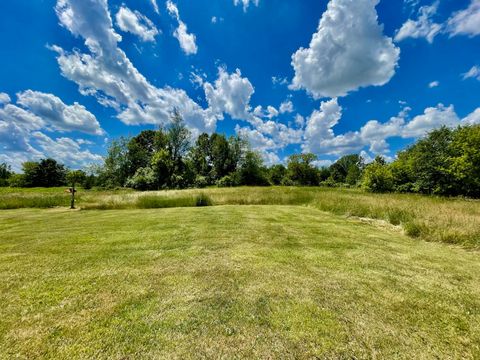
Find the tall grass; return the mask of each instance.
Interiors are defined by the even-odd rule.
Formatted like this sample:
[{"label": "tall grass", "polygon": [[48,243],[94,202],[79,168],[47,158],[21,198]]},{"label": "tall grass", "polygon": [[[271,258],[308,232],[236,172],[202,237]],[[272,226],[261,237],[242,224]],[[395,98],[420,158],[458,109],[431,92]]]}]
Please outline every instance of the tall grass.
[{"label": "tall grass", "polygon": [[70,198],[68,195],[66,196],[62,194],[54,195],[50,195],[34,196],[2,196],[0,199],[0,209],[4,210],[7,209],[34,208],[50,208],[64,206],[69,206]]},{"label": "tall grass", "polygon": [[146,196],[142,196],[138,198],[135,204],[137,208],[145,209],[160,208],[188,207],[195,207],[212,206],[212,201],[206,194],[202,193],[201,194],[175,197]]},{"label": "tall grass", "polygon": [[[207,206],[212,205],[288,205],[309,206],[324,211],[347,217],[359,217],[383,220],[397,226],[401,226],[407,235],[431,241],[438,241],[472,247],[480,248],[480,201],[461,199],[453,199],[407,194],[371,194],[355,189],[276,187],[264,188],[245,187],[217,189],[160,191],[156,192],[108,191],[80,191],[76,203],[81,209],[91,210],[136,209]],[[69,205],[69,195],[62,193],[63,189],[50,189],[49,191],[33,190],[28,191],[0,190],[0,209],[10,209],[26,207],[44,208]]]}]

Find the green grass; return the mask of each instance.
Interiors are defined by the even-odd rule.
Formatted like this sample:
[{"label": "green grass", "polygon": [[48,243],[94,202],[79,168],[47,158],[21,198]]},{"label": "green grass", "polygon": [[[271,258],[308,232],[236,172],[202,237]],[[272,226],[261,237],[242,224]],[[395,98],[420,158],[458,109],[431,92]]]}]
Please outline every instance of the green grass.
[{"label": "green grass", "polygon": [[[310,188],[286,187],[254,188],[237,188],[147,192],[147,193],[126,190],[110,191],[79,191],[77,205],[83,209],[90,210],[133,209],[180,207],[198,207],[198,199],[204,198],[207,205],[304,205],[339,215],[350,217],[361,217],[382,220],[394,225],[402,227],[407,235],[429,241],[441,242],[461,245],[468,248],[480,249],[480,201],[456,198],[452,199],[408,194],[372,194],[353,189]],[[0,189],[0,208],[18,208],[68,206],[69,200],[68,194],[63,193],[64,188],[58,189]]]},{"label": "green grass", "polygon": [[25,209],[0,211],[0,359],[159,359],[240,358],[263,359],[365,359],[369,358],[424,359],[474,359],[480,357],[480,264],[478,252],[444,244],[419,241],[403,235],[395,227],[349,219],[306,206],[220,206],[220,193],[213,191],[208,194],[218,206],[143,210],[101,211],[82,211]]}]

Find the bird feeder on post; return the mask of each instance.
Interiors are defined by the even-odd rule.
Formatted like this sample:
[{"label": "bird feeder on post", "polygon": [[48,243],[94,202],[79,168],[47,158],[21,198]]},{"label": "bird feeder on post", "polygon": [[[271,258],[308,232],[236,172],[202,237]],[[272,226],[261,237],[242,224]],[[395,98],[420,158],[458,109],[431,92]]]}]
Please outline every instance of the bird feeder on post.
[{"label": "bird feeder on post", "polygon": [[75,209],[75,191],[76,193],[75,185],[75,181],[74,183],[73,181],[72,186],[69,190],[71,194],[70,209]]},{"label": "bird feeder on post", "polygon": [[76,183],[83,181],[81,180],[85,178],[85,173],[82,171],[70,171],[67,176],[67,180],[71,185],[71,186],[68,190],[71,195],[70,205],[70,209],[75,209],[75,194],[77,190],[75,189]]}]

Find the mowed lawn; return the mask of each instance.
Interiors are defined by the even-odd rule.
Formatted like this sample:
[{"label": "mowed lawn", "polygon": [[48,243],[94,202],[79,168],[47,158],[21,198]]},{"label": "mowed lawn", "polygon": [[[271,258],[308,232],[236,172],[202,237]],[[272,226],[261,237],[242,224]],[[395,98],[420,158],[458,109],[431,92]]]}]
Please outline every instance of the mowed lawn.
[{"label": "mowed lawn", "polygon": [[60,209],[22,209],[0,211],[0,359],[24,358],[85,359],[316,359],[385,359],[480,359],[480,252],[459,247],[409,238],[391,225],[370,224],[326,213],[307,206],[268,206],[225,206],[138,210],[71,211]]}]

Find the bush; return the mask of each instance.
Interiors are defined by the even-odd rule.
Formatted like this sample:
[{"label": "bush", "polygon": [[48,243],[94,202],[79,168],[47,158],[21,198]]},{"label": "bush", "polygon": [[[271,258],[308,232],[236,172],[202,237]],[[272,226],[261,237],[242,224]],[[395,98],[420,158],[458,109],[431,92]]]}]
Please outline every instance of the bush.
[{"label": "bush", "polygon": [[22,174],[14,174],[9,178],[8,182],[10,187],[15,187],[19,188],[21,187],[25,187],[25,176]]},{"label": "bush", "polygon": [[422,227],[416,223],[414,222],[409,222],[404,225],[405,234],[411,237],[417,238],[421,236],[422,234]]},{"label": "bush", "polygon": [[196,196],[196,206],[199,207],[212,206],[213,204],[213,203],[210,197],[203,193],[200,194]]},{"label": "bush", "polygon": [[208,180],[205,176],[197,175],[195,178],[194,183],[194,187],[199,188],[204,188],[208,186],[209,184]]},{"label": "bush", "polygon": [[126,184],[127,186],[137,190],[150,190],[154,189],[155,185],[155,174],[152,168],[148,167],[146,168],[139,168],[136,172],[134,176],[128,179]]},{"label": "bush", "polygon": [[219,187],[232,187],[237,185],[237,182],[234,175],[232,174],[233,175],[228,175],[223,177],[216,182],[216,185]]},{"label": "bush", "polygon": [[366,167],[363,177],[362,186],[368,191],[376,193],[381,193],[392,192],[394,188],[394,178],[390,169],[388,165],[385,165],[378,162],[374,162]]}]

